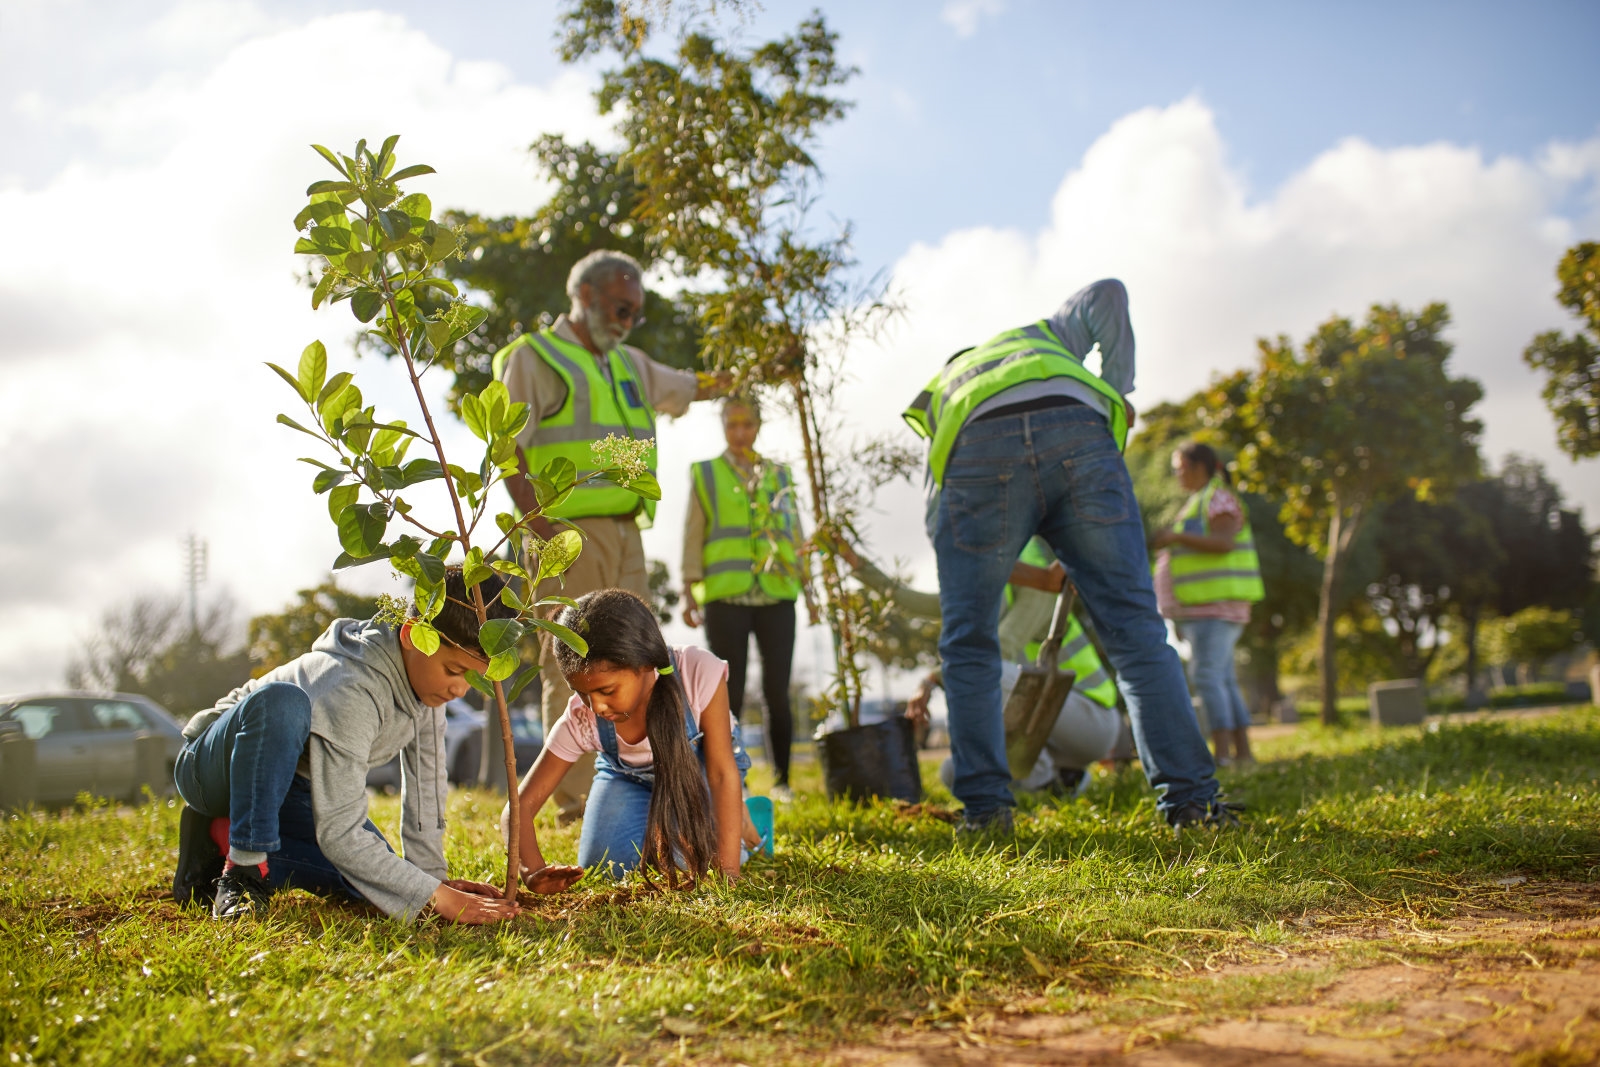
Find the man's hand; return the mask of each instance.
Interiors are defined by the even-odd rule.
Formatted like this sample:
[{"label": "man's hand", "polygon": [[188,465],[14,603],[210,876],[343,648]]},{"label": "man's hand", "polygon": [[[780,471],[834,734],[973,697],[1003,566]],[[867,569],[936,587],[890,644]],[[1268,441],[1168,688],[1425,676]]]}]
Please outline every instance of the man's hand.
[{"label": "man's hand", "polygon": [[685,604],[682,614],[682,621],[691,628],[697,628],[701,626],[703,621],[703,613],[690,587],[686,586],[683,590],[683,596]]},{"label": "man's hand", "polygon": [[1170,529],[1162,529],[1155,533],[1150,542],[1152,547],[1156,549],[1164,549],[1178,540],[1176,532]]},{"label": "man's hand", "polygon": [[[513,918],[520,914],[520,908],[515,902],[502,899],[498,890],[488,886],[481,887],[491,891],[487,894],[461,890],[448,883],[442,883],[434,892],[429,902],[440,915],[451,922],[470,925],[487,925]],[[456,881],[455,885],[473,885],[478,883]]]},{"label": "man's hand", "polygon": [[1067,572],[1060,560],[1054,560],[1047,569],[1048,580],[1053,590],[1058,592],[1064,587],[1067,580]]},{"label": "man's hand", "polygon": [[521,880],[524,886],[534,893],[548,895],[564,892],[584,876],[584,868],[578,866],[562,865],[547,865],[536,870],[523,868],[521,872]]},{"label": "man's hand", "polygon": [[733,374],[725,370],[712,373],[697,372],[697,389],[694,399],[698,401],[720,397],[725,395],[731,390],[733,383]]},{"label": "man's hand", "polygon": [[1125,408],[1128,429],[1131,431],[1135,424],[1137,416],[1137,413],[1134,404],[1124,396],[1123,400]]},{"label": "man's hand", "polygon": [[930,718],[929,701],[933,689],[938,683],[936,674],[930,674],[921,681],[916,692],[908,701],[905,713],[905,717],[915,722],[922,723],[928,722]]}]

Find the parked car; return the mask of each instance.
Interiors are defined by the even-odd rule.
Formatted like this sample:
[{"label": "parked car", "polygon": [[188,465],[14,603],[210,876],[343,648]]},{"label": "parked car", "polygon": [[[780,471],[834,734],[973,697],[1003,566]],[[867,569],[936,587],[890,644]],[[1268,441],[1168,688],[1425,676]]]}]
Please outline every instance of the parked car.
[{"label": "parked car", "polygon": [[81,793],[136,800],[147,783],[159,795],[173,790],[172,768],[183,743],[180,723],[160,705],[141,695],[67,691],[0,698],[0,735],[20,733],[33,742],[34,786],[31,799],[40,804],[70,803]]},{"label": "parked car", "polygon": [[[456,785],[477,784],[484,733],[488,718],[485,712],[474,708],[463,699],[446,703],[445,757],[449,782]],[[511,718],[519,776],[530,768],[542,749],[542,727],[540,721],[513,708]],[[368,771],[367,786],[389,792],[398,791],[401,783],[400,761],[396,758]]]}]

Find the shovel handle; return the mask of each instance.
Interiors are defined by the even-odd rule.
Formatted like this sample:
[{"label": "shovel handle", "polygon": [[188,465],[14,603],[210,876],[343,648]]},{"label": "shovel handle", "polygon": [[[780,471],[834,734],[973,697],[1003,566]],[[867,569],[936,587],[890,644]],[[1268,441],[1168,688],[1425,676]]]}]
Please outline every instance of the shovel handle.
[{"label": "shovel handle", "polygon": [[1050,629],[1046,638],[1041,644],[1036,663],[1041,668],[1054,667],[1064,638],[1067,622],[1075,594],[1075,587],[1069,578],[1064,578],[1062,587],[1055,604]]}]

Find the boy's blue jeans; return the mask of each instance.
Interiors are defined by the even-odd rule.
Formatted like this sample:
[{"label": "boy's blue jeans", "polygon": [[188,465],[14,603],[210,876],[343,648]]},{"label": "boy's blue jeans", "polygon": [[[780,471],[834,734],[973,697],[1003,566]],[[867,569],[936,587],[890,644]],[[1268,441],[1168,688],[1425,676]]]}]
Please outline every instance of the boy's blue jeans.
[{"label": "boy's blue jeans", "polygon": [[1001,656],[997,631],[1004,586],[1028,538],[1042,534],[1066,568],[1090,614],[1126,700],[1141,761],[1162,812],[1192,802],[1207,803],[1218,793],[1212,757],[1195,719],[1180,660],[1168,643],[1151,583],[1145,536],[1127,469],[1103,418],[1085,405],[1072,405],[975,421],[961,429],[949,458],[937,505],[929,514],[929,533],[937,555],[943,621],[940,645],[954,764],[954,792],[974,821],[1014,805],[1006,756],[1000,698]]},{"label": "boy's blue jeans", "polygon": [[1191,649],[1190,674],[1196,694],[1200,697],[1209,729],[1214,730],[1242,729],[1250,726],[1250,715],[1238,682],[1234,656],[1235,647],[1243,632],[1243,624],[1222,619],[1192,619],[1175,624],[1179,637],[1189,643]]},{"label": "boy's blue jeans", "polygon": [[[278,681],[260,686],[216,719],[205,733],[184,745],[174,770],[176,788],[187,804],[205,816],[229,818],[229,845],[240,850],[270,853],[267,882],[275,888],[296,887],[323,895],[340,895],[362,899],[317,846],[309,782],[294,772],[310,736],[310,700],[299,687]],[[382,837],[370,819],[365,829]]]}]

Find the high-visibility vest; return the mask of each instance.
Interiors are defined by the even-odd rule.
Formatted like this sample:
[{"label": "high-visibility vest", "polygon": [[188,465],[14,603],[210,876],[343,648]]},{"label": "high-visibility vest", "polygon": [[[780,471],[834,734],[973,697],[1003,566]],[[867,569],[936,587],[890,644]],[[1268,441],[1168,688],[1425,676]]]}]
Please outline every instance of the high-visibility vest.
[{"label": "high-visibility vest", "polygon": [[[1226,601],[1258,602],[1264,598],[1264,587],[1247,512],[1244,525],[1236,537],[1231,551],[1223,553],[1202,553],[1178,543],[1171,544],[1168,549],[1174,596],[1180,603],[1192,605]],[[1178,532],[1210,536],[1209,505],[1217,489],[1224,484],[1219,474],[1201,490],[1190,497],[1172,528]]]},{"label": "high-visibility vest", "polygon": [[[1075,616],[1069,613],[1058,662],[1059,669],[1071,669],[1077,674],[1074,689],[1107,708],[1115,709],[1117,705],[1117,688],[1106,671],[1093,643]],[[1020,558],[1021,562],[1045,568],[1056,560],[1041,537],[1035,536],[1026,545]],[[1035,663],[1044,640],[1039,639],[1024,646],[1028,663]],[[1008,606],[1016,595],[1009,583],[1006,588],[1006,599]]]},{"label": "high-visibility vest", "polygon": [[741,473],[723,456],[697,463],[691,469],[693,486],[707,523],[703,553],[704,579],[693,586],[693,593],[700,604],[746,594],[759,583],[761,590],[773,599],[794,601],[801,592],[797,547],[799,530],[791,470],[782,463],[763,463],[757,483],[748,487]]},{"label": "high-visibility vest", "polygon": [[1110,414],[1110,428],[1119,450],[1125,447],[1128,431],[1126,406],[1121,394],[1086,367],[1082,359],[1069,351],[1042,320],[1035,324],[1001,333],[983,344],[954,356],[902,414],[915,433],[931,441],[928,464],[936,484],[942,485],[946,462],[958,434],[970,415],[985,401],[1015,385],[1063,376],[1080,382],[1106,397]]},{"label": "high-visibility vest", "polygon": [[[564,403],[553,415],[538,421],[534,443],[524,451],[529,470],[536,475],[555,458],[566,458],[575,465],[580,483],[599,468],[590,446],[608,435],[653,441],[646,458],[649,471],[656,474],[655,419],[636,366],[620,345],[606,354],[611,380],[602,374],[597,360],[586,348],[557,336],[552,328],[533,334],[524,334],[497,352],[493,360],[494,377],[503,380],[509,359],[518,348],[526,346],[561,376],[567,388]],[[638,516],[640,527],[648,527],[653,520],[655,504],[620,486],[604,482],[578,485],[564,502],[544,512],[550,517],[574,519],[601,516]]]}]

